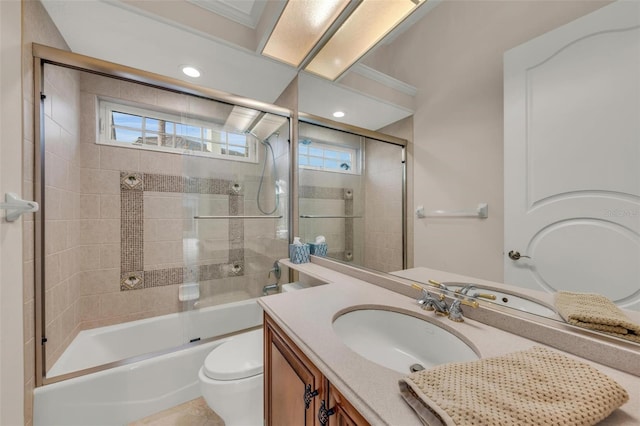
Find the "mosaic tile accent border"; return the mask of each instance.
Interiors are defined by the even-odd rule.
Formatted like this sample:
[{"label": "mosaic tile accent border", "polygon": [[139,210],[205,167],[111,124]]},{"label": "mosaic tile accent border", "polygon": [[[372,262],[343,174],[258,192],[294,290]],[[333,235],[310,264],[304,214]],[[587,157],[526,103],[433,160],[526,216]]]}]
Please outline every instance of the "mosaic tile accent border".
[{"label": "mosaic tile accent border", "polygon": [[[337,188],[313,186],[299,186],[299,197],[313,199],[329,199],[344,200],[344,216],[352,216],[354,213],[354,201],[353,199],[354,193],[352,188]],[[354,234],[354,218],[345,218],[345,251],[339,253],[339,260],[353,261]]]},{"label": "mosaic tile accent border", "polygon": [[121,274],[121,291],[134,290],[164,286],[181,284],[187,282],[195,282],[212,280],[238,276],[242,276],[244,271],[244,264],[239,262],[235,262],[230,264],[213,264],[178,267],[154,270],[125,273]]},{"label": "mosaic tile accent border", "polygon": [[244,215],[244,196],[242,192],[242,186],[229,180],[185,177],[173,175],[151,174],[120,171],[121,220],[121,261],[120,290],[124,291],[179,284],[196,281],[203,281],[244,275],[244,221],[240,219],[230,219],[228,234],[229,241],[228,262],[224,263],[177,267],[144,271],[144,191],[229,195],[229,215]]},{"label": "mosaic tile accent border", "polygon": [[145,191],[163,192],[184,193],[212,194],[227,195],[231,193],[236,193],[232,189],[233,183],[228,180],[219,179],[199,178],[171,175],[149,174],[144,174],[143,178]]},{"label": "mosaic tile accent border", "polygon": [[346,199],[345,193],[348,191],[352,194],[352,190],[345,188],[319,187],[321,186],[299,186],[299,198],[322,199]]},{"label": "mosaic tile accent border", "polygon": [[144,243],[143,238],[144,232],[143,203],[143,191],[138,189],[125,190],[121,190],[120,196],[121,200],[121,225],[120,229],[121,245],[121,271],[141,271],[143,268],[143,263]]}]

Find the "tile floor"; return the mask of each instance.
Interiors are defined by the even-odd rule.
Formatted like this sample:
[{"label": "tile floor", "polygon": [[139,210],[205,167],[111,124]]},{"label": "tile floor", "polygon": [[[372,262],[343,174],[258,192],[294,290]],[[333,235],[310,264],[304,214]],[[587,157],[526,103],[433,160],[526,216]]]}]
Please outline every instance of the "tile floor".
[{"label": "tile floor", "polygon": [[129,426],[220,426],[224,426],[224,421],[213,411],[209,408],[203,398],[198,398],[149,416],[129,424]]}]

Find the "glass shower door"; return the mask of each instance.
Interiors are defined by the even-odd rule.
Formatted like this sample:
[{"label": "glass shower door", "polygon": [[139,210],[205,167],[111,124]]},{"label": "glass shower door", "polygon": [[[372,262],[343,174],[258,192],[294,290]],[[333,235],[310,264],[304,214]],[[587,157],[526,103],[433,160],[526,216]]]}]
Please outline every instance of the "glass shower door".
[{"label": "glass shower door", "polygon": [[304,242],[313,242],[320,236],[325,237],[328,247],[328,257],[379,271],[388,272],[403,269],[404,248],[403,229],[403,147],[390,143],[343,131],[307,123],[300,123],[299,152],[299,191],[300,233]]},{"label": "glass shower door", "polygon": [[205,149],[216,154],[212,156],[184,156],[185,179],[198,183],[199,190],[183,194],[184,225],[183,254],[187,277],[181,287],[193,297],[192,302],[195,307],[202,308],[247,300],[278,291],[277,285],[287,282],[288,272],[281,269],[276,260],[288,257],[289,203],[288,199],[289,161],[289,119],[234,105],[228,112],[228,116],[220,121],[225,123],[236,122],[245,124],[232,126],[226,125],[212,133],[212,139],[205,141]]}]

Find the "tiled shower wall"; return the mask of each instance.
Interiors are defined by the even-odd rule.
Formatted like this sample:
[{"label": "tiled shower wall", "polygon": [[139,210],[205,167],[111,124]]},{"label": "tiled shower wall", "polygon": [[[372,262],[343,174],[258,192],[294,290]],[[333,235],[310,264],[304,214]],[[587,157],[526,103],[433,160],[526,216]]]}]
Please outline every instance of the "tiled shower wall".
[{"label": "tiled shower wall", "polygon": [[401,270],[403,266],[402,261],[402,177],[401,148],[395,145],[367,139],[366,144],[365,205],[366,217],[364,239],[364,266],[370,268],[385,272]]},{"label": "tiled shower wall", "polygon": [[[362,265],[364,253],[363,235],[364,227],[364,209],[365,195],[363,185],[363,175],[320,171],[300,168],[299,209],[301,215],[340,216],[354,215],[363,217],[358,219],[316,218],[301,218],[299,227],[301,236],[304,242],[313,242],[316,236],[321,235],[325,236],[328,247],[328,256],[342,260],[346,260],[358,265]],[[300,139],[308,138],[314,140],[350,146],[356,149],[361,149],[361,138],[358,136],[309,124],[300,124]]]},{"label": "tiled shower wall", "polygon": [[[77,71],[80,119],[76,169],[71,180],[75,188],[72,216],[75,220],[66,239],[74,242],[77,270],[72,283],[64,287],[65,301],[76,304],[74,323],[65,318],[65,331],[72,328],[70,335],[56,334],[47,327],[47,368],[51,367],[76,331],[181,311],[188,306],[178,300],[178,283],[199,282],[201,295],[198,307],[260,296],[267,281],[267,273],[276,259],[286,257],[287,249],[286,223],[287,195],[283,193],[278,215],[286,212],[281,220],[193,220],[196,215],[259,215],[256,199],[264,152],[260,149],[260,162],[256,164],[102,145],[96,144],[96,97],[107,96],[176,112],[215,118],[226,117],[232,106]],[[288,123],[284,123],[282,134],[269,138],[276,152],[284,189],[288,175]],[[263,185],[262,204],[269,208],[273,205],[274,182],[269,161]],[[62,235],[47,235],[47,244],[57,244]],[[68,72],[57,67],[50,75]],[[63,308],[46,306],[55,314]]]},{"label": "tiled shower wall", "polygon": [[45,269],[45,326],[47,341],[46,361],[48,366],[57,359],[79,330],[78,300],[79,296],[78,287],[81,281],[80,270],[81,261],[84,253],[80,244],[80,231],[77,225],[80,207],[80,156],[79,129],[80,77],[77,71],[54,66],[45,65],[44,98],[45,172],[45,255],[44,259]]}]

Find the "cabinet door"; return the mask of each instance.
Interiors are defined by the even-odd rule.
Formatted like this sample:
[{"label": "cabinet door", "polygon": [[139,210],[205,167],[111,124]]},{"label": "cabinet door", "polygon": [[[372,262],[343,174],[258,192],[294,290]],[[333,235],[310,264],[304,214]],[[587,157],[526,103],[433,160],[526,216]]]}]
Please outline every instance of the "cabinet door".
[{"label": "cabinet door", "polygon": [[313,426],[316,421],[316,414],[319,408],[319,402],[325,393],[324,386],[321,373],[295,346],[269,317],[265,315],[264,377],[265,381],[265,417],[267,426],[296,426],[300,425]]},{"label": "cabinet door", "polygon": [[369,424],[361,415],[344,397],[331,383],[329,386],[329,406],[333,408],[334,414],[329,417],[329,426],[368,426]]}]

